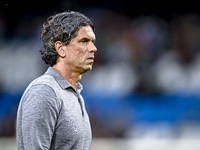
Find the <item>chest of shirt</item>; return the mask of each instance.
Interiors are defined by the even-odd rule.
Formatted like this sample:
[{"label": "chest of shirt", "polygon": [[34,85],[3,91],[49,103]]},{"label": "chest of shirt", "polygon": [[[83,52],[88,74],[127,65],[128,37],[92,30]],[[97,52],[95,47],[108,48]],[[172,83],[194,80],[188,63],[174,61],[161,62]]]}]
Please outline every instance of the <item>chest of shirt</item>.
[{"label": "chest of shirt", "polygon": [[62,138],[64,140],[71,140],[72,142],[78,140],[85,140],[83,139],[89,136],[87,135],[91,136],[90,126],[89,119],[87,113],[85,109],[83,98],[81,96],[70,90],[63,90],[59,92],[60,110],[58,115],[56,124],[55,129],[55,134],[62,135],[61,139]]}]

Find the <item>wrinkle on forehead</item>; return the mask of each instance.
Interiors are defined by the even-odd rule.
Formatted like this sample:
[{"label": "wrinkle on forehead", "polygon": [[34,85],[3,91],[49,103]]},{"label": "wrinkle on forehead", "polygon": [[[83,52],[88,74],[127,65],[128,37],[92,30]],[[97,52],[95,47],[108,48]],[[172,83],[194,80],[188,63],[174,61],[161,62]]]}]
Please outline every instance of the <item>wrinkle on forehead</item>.
[{"label": "wrinkle on forehead", "polygon": [[84,26],[79,29],[77,37],[79,36],[81,38],[87,36],[85,37],[92,39],[90,40],[95,40],[96,38],[92,28],[89,26]]},{"label": "wrinkle on forehead", "polygon": [[84,39],[82,38],[87,38],[91,40],[92,41],[96,41],[96,38],[92,28],[89,26],[84,26],[80,28],[78,32],[76,37],[75,37],[69,42],[72,43],[74,42],[74,40]]}]

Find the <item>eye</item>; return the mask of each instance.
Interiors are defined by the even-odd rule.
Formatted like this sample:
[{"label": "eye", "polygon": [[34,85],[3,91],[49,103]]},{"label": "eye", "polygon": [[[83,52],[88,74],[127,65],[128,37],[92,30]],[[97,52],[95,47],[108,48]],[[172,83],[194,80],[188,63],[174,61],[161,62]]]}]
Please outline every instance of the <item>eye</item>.
[{"label": "eye", "polygon": [[86,44],[88,43],[91,42],[94,44],[95,44],[95,39],[93,40],[94,39],[84,38],[81,40],[79,41]]},{"label": "eye", "polygon": [[89,41],[88,39],[84,38],[84,40],[83,38],[81,42],[86,43],[90,42]]}]

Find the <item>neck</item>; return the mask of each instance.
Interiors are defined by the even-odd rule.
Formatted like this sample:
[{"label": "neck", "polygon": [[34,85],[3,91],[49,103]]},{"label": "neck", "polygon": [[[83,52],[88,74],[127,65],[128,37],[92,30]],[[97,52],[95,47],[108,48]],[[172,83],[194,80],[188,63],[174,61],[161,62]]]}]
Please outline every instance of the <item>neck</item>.
[{"label": "neck", "polygon": [[82,74],[81,74],[77,72],[72,71],[71,69],[65,66],[58,65],[54,65],[53,68],[57,70],[70,84],[75,88],[73,89],[77,89],[78,82],[81,80]]}]

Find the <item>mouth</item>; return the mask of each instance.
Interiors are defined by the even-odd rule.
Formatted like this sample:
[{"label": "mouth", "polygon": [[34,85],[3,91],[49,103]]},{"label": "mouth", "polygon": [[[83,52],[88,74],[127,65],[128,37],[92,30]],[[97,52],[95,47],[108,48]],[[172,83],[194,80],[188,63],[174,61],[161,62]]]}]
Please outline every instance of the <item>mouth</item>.
[{"label": "mouth", "polygon": [[87,60],[91,61],[89,62],[94,62],[94,56],[90,56],[92,57],[88,57]]}]

